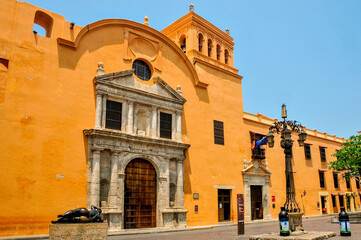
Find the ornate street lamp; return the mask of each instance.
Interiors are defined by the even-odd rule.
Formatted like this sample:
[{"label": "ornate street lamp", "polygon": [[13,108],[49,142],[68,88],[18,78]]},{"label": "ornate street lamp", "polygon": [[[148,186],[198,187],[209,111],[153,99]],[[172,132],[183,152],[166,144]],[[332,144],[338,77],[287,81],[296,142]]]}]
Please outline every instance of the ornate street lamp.
[{"label": "ornate street lamp", "polygon": [[284,205],[286,211],[292,213],[300,212],[299,206],[295,198],[295,191],[293,174],[292,163],[292,151],[293,141],[291,138],[293,132],[298,132],[299,137],[298,142],[300,147],[304,146],[304,142],[307,137],[307,133],[303,130],[303,126],[297,121],[286,120],[287,116],[286,106],[284,103],[282,106],[282,115],[283,121],[276,121],[273,126],[269,127],[269,132],[267,136],[267,140],[270,148],[274,147],[274,138],[273,133],[281,134],[281,146],[284,150],[285,155],[286,171],[286,201]]}]

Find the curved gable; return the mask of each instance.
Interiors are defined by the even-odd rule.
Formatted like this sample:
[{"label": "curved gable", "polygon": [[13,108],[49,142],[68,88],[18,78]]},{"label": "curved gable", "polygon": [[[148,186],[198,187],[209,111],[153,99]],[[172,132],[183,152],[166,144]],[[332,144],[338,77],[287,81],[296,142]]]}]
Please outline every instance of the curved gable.
[{"label": "curved gable", "polygon": [[81,44],[82,39],[86,38],[90,32],[98,29],[103,28],[110,26],[115,26],[124,27],[144,32],[155,38],[159,39],[176,53],[183,61],[191,72],[194,83],[197,87],[207,88],[208,84],[199,80],[197,73],[189,59],[187,57],[177,45],[162,33],[150,27],[146,26],[142,24],[127,20],[121,19],[105,19],[89,24],[82,29],[76,37],[74,41],[70,41],[66,39],[60,38],[57,39],[59,45],[65,46],[70,48],[74,50],[77,50]]}]

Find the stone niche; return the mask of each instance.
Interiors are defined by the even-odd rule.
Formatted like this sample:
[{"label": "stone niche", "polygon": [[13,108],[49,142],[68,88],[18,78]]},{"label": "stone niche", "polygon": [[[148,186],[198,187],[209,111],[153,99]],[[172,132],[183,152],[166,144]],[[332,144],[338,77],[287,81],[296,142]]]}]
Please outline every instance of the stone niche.
[{"label": "stone niche", "polygon": [[[164,81],[158,77],[154,81],[154,85],[147,85],[136,80],[133,76],[133,70],[100,75],[94,79],[96,94],[96,119],[94,128],[84,130],[84,134],[88,139],[88,193],[87,206],[96,205],[102,208],[104,218],[109,222],[109,231],[117,231],[125,228],[124,206],[125,180],[126,167],[133,159],[143,159],[149,162],[154,167],[156,174],[156,227],[185,227],[187,210],[184,209],[184,189],[183,185],[184,177],[183,163],[185,158],[185,151],[191,146],[182,142],[181,135],[181,118],[183,105],[186,101],[181,95],[181,93],[174,90]],[[108,100],[121,103],[121,120],[119,129],[107,129],[107,104]],[[160,138],[160,114],[164,112],[171,116],[171,138]]]}]

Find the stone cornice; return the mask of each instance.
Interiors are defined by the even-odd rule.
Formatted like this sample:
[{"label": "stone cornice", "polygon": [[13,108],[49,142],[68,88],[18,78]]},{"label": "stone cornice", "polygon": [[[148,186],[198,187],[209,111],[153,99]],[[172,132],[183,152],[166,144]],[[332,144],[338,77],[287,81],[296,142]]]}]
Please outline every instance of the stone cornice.
[{"label": "stone cornice", "polygon": [[164,146],[186,150],[192,145],[188,144],[187,144],[170,140],[162,139],[157,139],[144,136],[134,135],[127,134],[119,131],[106,129],[97,129],[91,128],[93,129],[84,129],[83,132],[85,136],[91,136],[104,137],[117,139],[126,140],[131,142],[144,143],[152,145],[156,145],[164,147]]},{"label": "stone cornice", "polygon": [[[243,119],[245,120],[254,122],[265,125],[268,127],[272,125],[278,119],[273,119],[266,116],[262,114],[259,113],[255,114],[257,115],[246,112],[244,112],[243,115]],[[306,133],[310,136],[327,140],[334,142],[341,143],[345,142],[344,138],[337,137],[334,135],[329,135],[325,132],[323,133],[319,132],[315,129],[313,130],[305,128]]]},{"label": "stone cornice", "polygon": [[241,81],[243,78],[242,76],[238,75],[239,74],[233,72],[217,66],[201,59],[196,57],[194,57],[194,60],[197,60],[197,63],[195,64],[202,64],[206,66],[217,70],[218,71],[222,72],[231,76]]}]

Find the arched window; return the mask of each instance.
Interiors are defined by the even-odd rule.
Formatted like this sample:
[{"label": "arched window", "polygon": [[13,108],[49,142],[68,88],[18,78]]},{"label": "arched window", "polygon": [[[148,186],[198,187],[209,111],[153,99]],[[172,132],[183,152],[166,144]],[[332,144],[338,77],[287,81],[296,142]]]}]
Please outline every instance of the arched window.
[{"label": "arched window", "polygon": [[47,37],[51,37],[52,28],[53,24],[53,19],[47,14],[41,11],[37,11],[35,14],[34,21],[33,32],[40,35]]},{"label": "arched window", "polygon": [[141,60],[135,60],[132,67],[134,70],[134,74],[139,78],[142,80],[147,81],[149,81],[151,77],[151,70],[147,63]]},{"label": "arched window", "polygon": [[210,39],[208,39],[208,56],[211,57],[212,47],[212,40]]},{"label": "arched window", "polygon": [[229,54],[228,50],[225,50],[225,64],[228,64]]},{"label": "arched window", "polygon": [[200,34],[198,36],[198,42],[199,52],[202,52],[203,40],[203,36],[204,35]]},{"label": "arched window", "polygon": [[183,34],[180,38],[180,46],[183,52],[186,53],[186,38]]},{"label": "arched window", "polygon": [[217,60],[220,60],[220,56],[221,48],[219,44],[218,43],[216,48],[217,54]]}]

